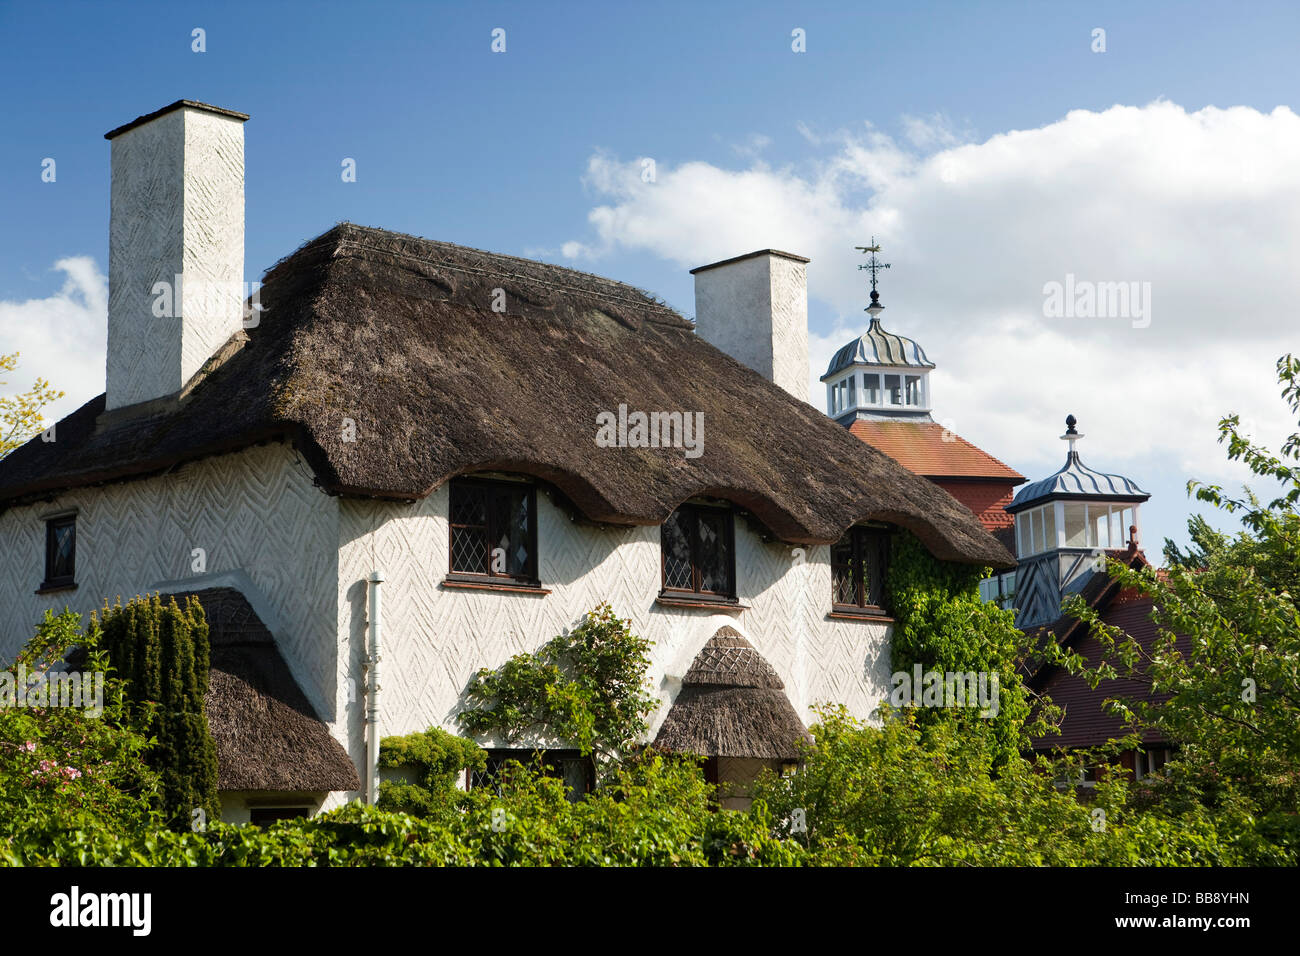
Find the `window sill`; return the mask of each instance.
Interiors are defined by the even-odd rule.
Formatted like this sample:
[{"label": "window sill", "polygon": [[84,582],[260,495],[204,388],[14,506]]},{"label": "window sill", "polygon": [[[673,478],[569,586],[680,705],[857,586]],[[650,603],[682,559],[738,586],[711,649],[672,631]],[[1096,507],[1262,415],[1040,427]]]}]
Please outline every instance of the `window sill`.
[{"label": "window sill", "polygon": [[740,604],[737,599],[715,599],[684,594],[660,593],[656,599],[655,603],[661,606],[681,608],[703,609],[724,612],[738,612],[750,609],[747,605]]},{"label": "window sill", "polygon": [[835,605],[828,613],[827,617],[831,619],[844,620],[855,620],[888,624],[896,622],[894,618],[881,610],[872,610],[851,606]]},{"label": "window sill", "polygon": [[74,582],[68,582],[66,583],[44,583],[33,593],[40,595],[77,590],[78,585]]},{"label": "window sill", "polygon": [[442,587],[452,589],[483,590],[544,596],[551,593],[550,589],[543,588],[539,585],[532,585],[519,582],[484,579],[477,579],[447,576],[441,583]]}]

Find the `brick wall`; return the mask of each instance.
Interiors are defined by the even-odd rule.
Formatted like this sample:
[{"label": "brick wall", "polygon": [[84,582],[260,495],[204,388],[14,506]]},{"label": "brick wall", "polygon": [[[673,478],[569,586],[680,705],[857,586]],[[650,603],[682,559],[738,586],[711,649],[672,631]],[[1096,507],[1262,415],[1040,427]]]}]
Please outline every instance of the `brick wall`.
[{"label": "brick wall", "polygon": [[949,493],[973,512],[989,532],[1013,526],[1013,516],[1003,510],[1013,499],[1015,486],[1005,481],[957,481],[931,478],[932,482]]}]

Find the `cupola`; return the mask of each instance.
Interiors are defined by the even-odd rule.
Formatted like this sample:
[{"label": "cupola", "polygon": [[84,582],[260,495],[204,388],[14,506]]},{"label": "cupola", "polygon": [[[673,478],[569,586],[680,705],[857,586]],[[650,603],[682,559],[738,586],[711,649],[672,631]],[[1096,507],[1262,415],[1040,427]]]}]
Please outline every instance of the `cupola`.
[{"label": "cupola", "polygon": [[928,374],[935,366],[918,343],[909,338],[889,332],[882,325],[879,314],[884,310],[877,286],[879,270],[890,268],[888,264],[879,262],[876,254],[880,248],[873,240],[872,246],[857,248],[871,254],[868,262],[858,268],[871,271],[870,305],[864,310],[870,315],[870,325],[865,333],[836,352],[821,380],[827,384],[827,414],[844,425],[858,419],[932,421]]},{"label": "cupola", "polygon": [[1083,586],[1092,571],[1098,569],[1101,553],[1136,546],[1140,527],[1139,508],[1151,496],[1128,477],[1096,471],[1083,463],[1075,446],[1084,437],[1077,429],[1077,419],[1069,414],[1062,439],[1070,443],[1066,461],[1056,473],[1022,487],[1005,510],[1014,516],[1016,555],[1019,563],[1015,590],[1019,613],[1016,624],[1023,629],[1059,618],[1061,599]]}]

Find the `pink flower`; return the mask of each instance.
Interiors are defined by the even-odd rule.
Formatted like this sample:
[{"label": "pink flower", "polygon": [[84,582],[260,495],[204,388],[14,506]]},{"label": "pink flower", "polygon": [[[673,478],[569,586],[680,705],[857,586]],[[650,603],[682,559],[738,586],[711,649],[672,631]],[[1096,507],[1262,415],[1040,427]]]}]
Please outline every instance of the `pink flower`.
[{"label": "pink flower", "polygon": [[20,749],[30,753],[35,752],[36,748],[36,743],[33,741],[26,741],[20,748]]}]

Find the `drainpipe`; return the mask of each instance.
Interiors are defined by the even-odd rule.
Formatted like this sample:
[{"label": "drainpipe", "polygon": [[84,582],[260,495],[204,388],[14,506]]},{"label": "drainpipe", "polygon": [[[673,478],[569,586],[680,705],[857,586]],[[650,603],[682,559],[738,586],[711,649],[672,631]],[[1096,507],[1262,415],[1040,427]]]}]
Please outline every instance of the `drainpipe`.
[{"label": "drainpipe", "polygon": [[367,703],[365,720],[366,728],[366,801],[373,806],[377,801],[379,780],[378,768],[379,746],[379,676],[381,620],[380,585],[384,579],[381,571],[375,570],[370,574],[368,590],[369,624],[369,650],[364,660],[367,681],[366,696]]}]

